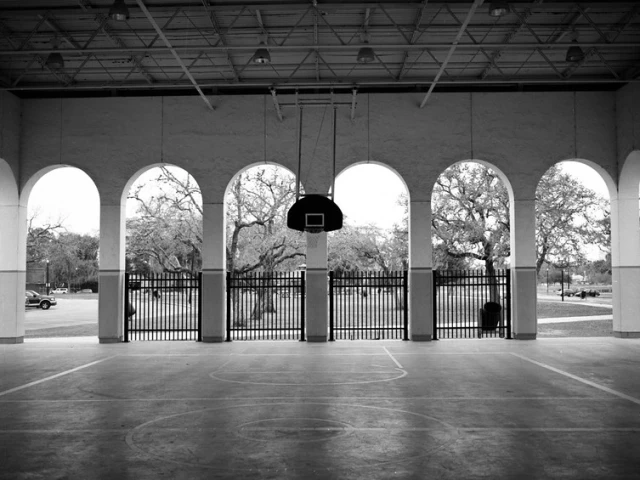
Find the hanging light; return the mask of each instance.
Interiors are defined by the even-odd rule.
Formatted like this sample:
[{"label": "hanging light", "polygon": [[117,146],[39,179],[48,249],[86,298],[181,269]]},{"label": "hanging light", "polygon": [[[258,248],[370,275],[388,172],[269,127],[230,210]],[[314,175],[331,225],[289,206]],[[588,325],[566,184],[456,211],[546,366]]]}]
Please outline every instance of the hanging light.
[{"label": "hanging light", "polygon": [[258,48],[255,52],[253,56],[253,62],[257,64],[269,64],[271,61],[270,53],[269,52],[264,41],[261,41]]},{"label": "hanging light", "polygon": [[510,8],[507,2],[499,1],[491,2],[489,10],[489,15],[493,17],[502,17],[510,12]]},{"label": "hanging light", "polygon": [[129,19],[129,10],[124,1],[125,0],[115,0],[109,11],[109,17],[115,21],[125,21]]},{"label": "hanging light", "polygon": [[[369,46],[364,46],[359,49],[357,57],[357,63],[368,63],[375,62],[376,58],[374,50]],[[364,43],[368,45],[368,41],[365,40]]]},{"label": "hanging light", "polygon": [[577,39],[574,38],[572,41],[572,45],[568,48],[566,56],[566,61],[569,62],[574,63],[582,61],[585,58],[583,50],[577,45]]},{"label": "hanging light", "polygon": [[64,60],[60,53],[56,52],[51,52],[46,59],[45,64],[48,68],[59,69],[64,68]]}]

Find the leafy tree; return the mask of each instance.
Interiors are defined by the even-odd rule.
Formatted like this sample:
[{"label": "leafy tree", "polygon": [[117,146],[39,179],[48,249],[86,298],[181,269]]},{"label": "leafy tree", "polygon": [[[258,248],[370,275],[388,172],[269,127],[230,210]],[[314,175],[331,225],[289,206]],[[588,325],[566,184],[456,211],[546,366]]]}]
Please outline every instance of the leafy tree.
[{"label": "leafy tree", "polygon": [[201,269],[202,227],[202,202],[199,188],[191,176],[179,174],[176,169],[160,166],[160,172],[154,182],[138,185],[129,197],[137,202],[137,215],[127,221],[127,268],[143,273],[178,272],[193,274]]},{"label": "leafy tree", "polygon": [[[234,181],[226,198],[227,242],[227,270],[236,274],[242,274],[250,272],[262,272],[267,274],[277,271],[295,269],[300,261],[306,256],[303,234],[287,229],[286,218],[288,210],[295,200],[295,177],[271,166],[262,166],[250,169],[244,172]],[[263,314],[276,312],[271,291],[272,281],[267,280],[260,285],[255,285],[256,299],[249,318],[255,320],[261,319]],[[237,311],[240,306],[234,290],[233,297]],[[239,316],[244,317],[243,311]]]},{"label": "leafy tree", "polygon": [[433,191],[432,223],[434,250],[437,260],[442,264],[454,263],[449,260],[482,262],[490,275],[495,272],[496,267],[501,266],[509,255],[509,204],[506,189],[495,172],[481,165],[473,163],[465,163],[452,166],[439,176]]},{"label": "leafy tree", "polygon": [[559,266],[576,266],[585,262],[584,247],[589,244],[599,245],[603,249],[608,249],[610,242],[610,217],[606,205],[607,201],[568,174],[561,171],[560,167],[556,165],[548,170],[542,178],[536,192],[536,238],[537,256],[536,269],[538,273],[545,262]]}]

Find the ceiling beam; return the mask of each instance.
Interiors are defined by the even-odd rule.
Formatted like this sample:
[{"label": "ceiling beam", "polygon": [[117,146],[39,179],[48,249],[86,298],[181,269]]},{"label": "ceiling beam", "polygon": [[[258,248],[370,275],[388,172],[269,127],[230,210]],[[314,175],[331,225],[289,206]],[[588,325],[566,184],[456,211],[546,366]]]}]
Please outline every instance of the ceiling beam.
[{"label": "ceiling beam", "polygon": [[213,112],[214,108],[210,102],[178,54],[174,49],[166,36],[144,4],[142,0],[135,0],[162,40],[169,49],[174,57],[193,85],[209,109]]},{"label": "ceiling beam", "polygon": [[[208,0],[202,0],[202,3],[207,13],[210,22],[214,30],[218,36],[221,44],[225,47],[227,47],[227,42],[223,33],[222,33],[214,13]],[[232,60],[228,50],[225,50],[225,59],[236,81],[240,81],[240,77]]]},{"label": "ceiling beam", "polygon": [[456,49],[460,40],[477,9],[477,8],[483,4],[484,0],[475,0],[469,11],[454,40],[445,59],[431,84],[427,93],[420,104],[419,108],[424,108],[438,81],[444,72],[448,63]]},{"label": "ceiling beam", "polygon": [[[186,53],[221,53],[227,50],[234,51],[255,51],[256,45],[229,45],[225,46],[207,45],[194,45],[176,46],[171,48],[163,47],[128,46],[124,45],[113,48],[85,48],[81,50],[44,48],[33,47],[25,51],[11,50],[0,50],[0,56],[21,56],[37,54],[46,55],[55,51],[64,54],[94,54],[143,53],[147,54],[164,53],[171,50]],[[452,43],[423,43],[411,45],[382,43],[338,45],[334,44],[319,45],[317,50],[330,52],[349,51],[355,51],[364,46],[368,46],[376,50],[384,50],[401,52],[407,50],[417,51],[426,50],[451,50]],[[458,43],[456,47],[459,50],[479,50],[480,48],[498,50],[502,49],[528,51],[537,48],[544,50],[562,50],[572,45],[572,43],[552,43],[524,42],[507,44],[488,42],[481,43]],[[631,50],[640,48],[640,41],[628,42],[615,42],[607,43],[595,41],[579,41],[575,44],[583,48],[596,48],[600,50]],[[283,52],[292,51],[307,51],[316,47],[311,44],[270,45],[269,50]]]},{"label": "ceiling beam", "polygon": [[[429,0],[423,0],[423,1],[419,9],[416,13],[412,34],[409,40],[409,44],[414,44],[419,37],[418,35],[418,31],[428,4]],[[400,80],[404,73],[409,55],[409,51],[405,50],[401,66],[398,73],[397,79]]]},{"label": "ceiling beam", "polygon": [[[110,41],[120,49],[118,53],[125,51],[132,53],[127,50],[127,46],[112,30],[108,23],[109,18],[107,14],[101,13],[97,13],[94,17],[94,22],[97,23],[102,31]],[[136,56],[132,56],[131,59],[139,72],[150,85],[154,83],[155,79],[146,71],[145,67]],[[83,10],[88,13],[93,13],[94,8],[88,0],[78,0],[78,3]],[[83,52],[92,53],[96,52],[89,52],[87,48]],[[140,51],[144,53],[145,49]]]},{"label": "ceiling beam", "polygon": [[[503,39],[503,43],[509,43],[524,27],[525,23],[529,17],[533,14],[533,10],[531,8],[527,8],[522,14],[522,16],[519,20],[518,24],[508,33],[507,33]],[[494,67],[496,67],[496,63],[505,51],[501,49],[494,52],[488,60],[488,63],[479,76],[480,80],[486,78]],[[545,0],[538,0],[535,4],[542,4]]]},{"label": "ceiling beam", "polygon": [[[640,12],[640,5],[636,5],[633,9],[626,13],[616,24],[612,26],[611,30],[605,34],[603,40],[605,40],[605,44],[613,44],[618,37]],[[563,76],[568,79],[574,74],[576,70],[589,60],[594,55],[600,53],[598,47],[593,47],[592,45],[584,55],[584,58],[579,62],[577,62],[563,71]]]},{"label": "ceiling beam", "polygon": [[[247,87],[265,89],[275,88],[279,90],[308,89],[330,89],[339,90],[356,88],[361,89],[367,87],[406,87],[414,91],[416,87],[423,87],[429,84],[429,81],[406,80],[391,84],[386,76],[383,78],[373,78],[356,82],[351,79],[344,77],[329,80],[325,79],[320,83],[310,80],[294,82],[286,79],[281,82],[275,82],[271,80],[257,81],[245,80],[241,87]],[[144,82],[138,82],[126,84],[119,82],[88,82],[67,87],[54,83],[43,85],[29,85],[5,88],[6,91],[96,91],[103,90],[110,91],[116,88],[126,90],[157,90],[193,89],[193,85],[189,82],[158,82],[151,87]],[[452,78],[439,81],[438,86],[452,87],[485,86],[503,86],[516,87],[522,85],[546,85],[567,87],[567,82],[554,76],[524,77],[516,79],[489,79],[479,83],[477,79],[473,78],[464,79]],[[640,78],[628,80],[617,80],[609,76],[595,76],[572,79],[571,85],[623,85],[629,83],[640,83]],[[199,85],[203,88],[238,88],[238,84],[234,82],[201,81]]]}]

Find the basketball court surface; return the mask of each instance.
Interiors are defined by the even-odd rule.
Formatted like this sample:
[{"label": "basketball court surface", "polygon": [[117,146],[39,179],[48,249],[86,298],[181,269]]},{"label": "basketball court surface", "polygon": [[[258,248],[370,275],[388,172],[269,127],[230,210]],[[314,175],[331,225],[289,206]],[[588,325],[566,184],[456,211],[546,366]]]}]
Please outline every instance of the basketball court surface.
[{"label": "basketball court surface", "polygon": [[638,478],[640,470],[640,340],[590,339],[545,339],[529,342],[498,339],[436,341],[427,343],[392,341],[344,341],[319,344],[300,342],[237,342],[218,344],[183,342],[144,342],[102,345],[77,339],[33,341],[20,345],[0,345],[0,479],[159,479],[384,479],[551,478],[594,479]]}]

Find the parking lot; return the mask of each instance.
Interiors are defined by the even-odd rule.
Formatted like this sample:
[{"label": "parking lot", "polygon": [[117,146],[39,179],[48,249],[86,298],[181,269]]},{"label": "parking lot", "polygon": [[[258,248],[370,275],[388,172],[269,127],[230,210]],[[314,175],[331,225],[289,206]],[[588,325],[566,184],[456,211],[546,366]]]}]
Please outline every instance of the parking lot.
[{"label": "parking lot", "polygon": [[27,308],[25,314],[25,328],[27,337],[39,336],[45,333],[50,334],[52,329],[56,330],[56,334],[63,336],[85,332],[93,332],[92,335],[97,335],[98,313],[98,294],[73,294],[69,295],[55,295],[58,304],[45,311],[39,308]]}]

